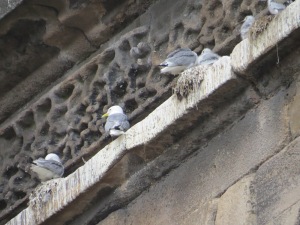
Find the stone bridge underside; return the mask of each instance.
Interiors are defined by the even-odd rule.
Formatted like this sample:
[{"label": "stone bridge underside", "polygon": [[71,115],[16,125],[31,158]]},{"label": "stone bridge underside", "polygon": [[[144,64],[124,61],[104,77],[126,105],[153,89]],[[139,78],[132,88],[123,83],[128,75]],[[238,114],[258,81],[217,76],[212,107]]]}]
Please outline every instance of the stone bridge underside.
[{"label": "stone bridge underside", "polygon": [[[104,134],[102,114],[110,105],[119,104],[124,108],[132,125],[141,121],[172,95],[172,88],[177,80],[171,75],[161,75],[157,66],[169,52],[179,47],[188,47],[198,53],[206,46],[221,55],[230,55],[234,47],[240,42],[239,30],[244,16],[250,14],[262,16],[267,13],[265,1],[237,0],[220,1],[216,0],[149,0],[145,1],[135,0],[71,0],[67,1],[57,0],[14,0],[0,3],[0,123],[0,156],[2,164],[0,168],[0,224],[4,224],[27,206],[29,196],[39,183],[35,178],[27,173],[29,163],[39,157],[44,157],[47,153],[54,152],[61,156],[66,169],[66,177],[83,164],[83,159],[88,160],[112,140]],[[107,187],[101,188],[101,192],[97,193],[97,199],[108,195],[118,188],[127,177],[137,171],[177,141],[179,134],[166,135],[164,144],[147,146],[152,149],[146,157],[140,152],[127,155],[122,165],[114,169],[121,174],[119,180],[107,177]],[[243,92],[247,98],[260,88],[264,89],[264,82],[258,84],[254,75],[247,83],[244,78],[239,78],[238,82],[241,86],[233,91],[233,94],[224,99],[220,97],[218,104],[208,108],[201,118],[207,118],[212,115],[213,109],[219,112],[226,102],[230,102],[237,93]],[[255,105],[258,97],[255,95],[251,101],[243,101],[244,107],[238,108],[234,115],[229,114],[221,127],[207,128],[200,140],[207,141]],[[98,215],[95,220],[90,219],[92,225],[99,221],[112,211],[130,201],[125,199],[120,204],[112,205]],[[136,59],[130,55],[130,48],[144,45],[144,52]],[[258,85],[252,90],[246,89],[250,85]],[[282,82],[290,83],[290,76]],[[194,120],[185,123],[194,126]],[[283,50],[282,55],[288,54]],[[262,93],[266,96],[270,93]]]}]

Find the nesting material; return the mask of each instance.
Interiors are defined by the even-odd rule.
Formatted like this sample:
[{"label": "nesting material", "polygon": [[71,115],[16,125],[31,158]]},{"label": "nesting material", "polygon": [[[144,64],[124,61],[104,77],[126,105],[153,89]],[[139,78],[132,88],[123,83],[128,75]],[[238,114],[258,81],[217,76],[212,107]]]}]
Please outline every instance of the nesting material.
[{"label": "nesting material", "polygon": [[272,15],[266,15],[268,16],[263,16],[254,21],[254,22],[250,29],[249,30],[249,37],[252,39],[254,39],[267,28],[269,24],[272,20],[274,16]]},{"label": "nesting material", "polygon": [[45,204],[51,199],[52,191],[54,188],[58,183],[58,179],[53,179],[55,180],[50,180],[46,182],[43,182],[42,184],[35,188],[35,190],[30,194],[29,199],[29,204],[33,209],[38,210],[41,206],[42,208],[41,204]]},{"label": "nesting material", "polygon": [[204,77],[206,73],[207,69],[211,65],[201,65],[186,70],[183,72],[181,74],[177,81],[177,83],[174,89],[173,90],[179,100],[183,99],[181,98],[186,98],[190,92],[199,88]]}]

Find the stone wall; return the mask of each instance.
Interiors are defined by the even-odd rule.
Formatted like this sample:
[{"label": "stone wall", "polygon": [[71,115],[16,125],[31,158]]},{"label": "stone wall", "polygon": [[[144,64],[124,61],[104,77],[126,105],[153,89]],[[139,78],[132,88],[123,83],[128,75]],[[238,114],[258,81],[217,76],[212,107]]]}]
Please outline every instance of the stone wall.
[{"label": "stone wall", "polygon": [[[170,51],[178,47],[189,47],[199,53],[205,47],[212,48],[221,55],[228,55],[240,40],[239,29],[242,20],[246,14],[265,15],[266,1],[173,1],[169,0],[151,1],[124,1],[120,4],[115,1],[79,1],[30,1],[24,2],[0,21],[3,55],[0,101],[3,107],[0,111],[0,133],[1,157],[4,161],[1,170],[0,215],[4,222],[24,208],[29,195],[38,183],[34,177],[25,172],[32,160],[51,152],[61,154],[66,170],[66,177],[83,164],[82,158],[89,159],[112,140],[104,136],[103,121],[99,116],[111,105],[120,104],[128,115],[132,126],[142,120],[171,95],[171,89],[176,81],[173,76],[161,76],[157,66]],[[231,214],[238,213],[237,221],[256,221],[271,222],[276,216],[283,221],[287,217],[283,208],[271,215],[265,205],[270,199],[272,207],[278,203],[273,198],[260,200],[260,196],[268,198],[264,191],[268,181],[264,180],[264,165],[286,150],[282,150],[298,136],[296,82],[299,69],[299,53],[292,39],[284,44],[295,49],[291,56],[280,46],[280,67],[275,66],[274,50],[262,69],[256,66],[255,74],[250,81],[239,79],[221,91],[228,90],[228,96],[219,94],[213,97],[215,104],[205,103],[210,106],[201,115],[179,122],[177,126],[184,124],[184,130],[160,137],[160,143],[152,142],[147,148],[147,154],[139,149],[133,154],[128,154],[112,172],[113,176],[106,179],[93,204],[89,205],[64,219],[69,224],[81,224],[85,220],[89,224],[95,224],[108,216],[102,223],[115,224],[148,224],[196,224],[199,220],[219,224],[232,218]],[[143,45],[143,54],[135,58],[130,55],[130,48]],[[272,183],[278,196],[287,189]],[[297,211],[292,201],[287,201],[286,206],[291,208],[291,213]],[[127,184],[132,182],[127,194],[123,190],[129,188],[123,183],[127,179]],[[52,218],[48,224],[60,223]],[[150,191],[137,197],[148,187]],[[152,178],[156,166],[160,168]],[[145,213],[141,215],[140,208],[145,208]],[[233,199],[233,193],[242,197]],[[233,203],[228,205],[228,199],[232,199]],[[182,205],[187,205],[186,209],[182,210]],[[240,205],[237,212],[235,204]],[[122,174],[116,177],[116,171]],[[161,178],[168,172],[168,177]]]},{"label": "stone wall", "polygon": [[[297,121],[299,117],[289,116],[291,108],[296,104],[295,99],[300,89],[296,85],[300,77],[296,76],[295,81],[290,88],[282,87],[266,99],[261,99],[258,105],[241,117],[232,125],[197,150],[183,162],[160,180],[156,182],[146,191],[126,206],[112,213],[98,225],[135,224],[216,224],[220,225],[227,224],[299,224],[299,203],[300,197],[299,192],[300,184],[299,151],[300,139],[292,137],[290,125]],[[195,129],[176,145],[182,151],[189,151],[185,140],[201,136],[202,126]]]}]

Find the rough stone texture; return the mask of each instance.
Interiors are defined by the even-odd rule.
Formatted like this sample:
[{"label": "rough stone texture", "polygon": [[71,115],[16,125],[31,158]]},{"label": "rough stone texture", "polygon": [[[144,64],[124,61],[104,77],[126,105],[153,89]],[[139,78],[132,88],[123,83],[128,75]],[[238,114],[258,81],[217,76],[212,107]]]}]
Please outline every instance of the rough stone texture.
[{"label": "rough stone texture", "polygon": [[23,2],[23,0],[2,0],[0,3],[0,19],[1,19],[7,14],[17,7],[17,6]]},{"label": "rough stone texture", "polygon": [[295,83],[297,83],[293,85],[297,87],[295,87],[295,92],[293,96],[293,98],[290,104],[289,105],[289,123],[291,131],[291,133],[293,137],[294,138],[300,135],[300,120],[299,116],[300,104],[300,84],[299,75],[298,78]]},{"label": "rough stone texture", "polygon": [[[231,55],[233,69],[235,72],[253,80],[264,72],[265,66],[270,60],[277,61],[277,65],[279,63],[281,58],[290,53],[291,46],[295,47],[295,40],[299,39],[300,35],[300,23],[299,19],[300,15],[300,1],[296,1],[291,4],[281,13],[274,17],[263,32],[254,38],[248,38],[239,43],[235,48]],[[264,16],[256,19],[264,19]]]},{"label": "rough stone texture", "polygon": [[[230,186],[249,173],[256,170],[262,163],[282,149],[290,140],[288,125],[286,118],[286,114],[285,97],[287,92],[283,89],[270,99],[261,101],[258,107],[249,111],[246,115],[229,128],[219,134],[211,140],[177,168],[173,170],[161,180],[151,186],[147,192],[144,192],[127,206],[123,207],[122,217],[126,217],[126,224],[182,224],[185,220],[187,215],[190,215],[199,209],[198,213],[199,219],[203,218],[203,214],[206,210],[201,210],[207,203],[217,197],[220,197]],[[178,143],[178,149],[188,149],[186,140],[193,136],[197,137],[202,131],[203,127],[198,127],[191,131],[183,141]],[[114,224],[116,220],[113,216],[104,220],[101,224]],[[110,223],[110,218],[114,218],[113,222]]]},{"label": "rough stone texture", "polygon": [[[88,152],[88,148],[94,143],[102,143],[102,148],[108,141],[103,136],[101,115],[111,104],[121,104],[129,116],[131,124],[137,123],[171,95],[173,76],[161,76],[157,65],[171,51],[178,47],[189,47],[199,53],[205,47],[210,47],[222,55],[229,54],[239,39],[239,23],[246,13],[258,14],[266,4],[259,1],[252,2],[244,1],[230,1],[223,5],[221,1],[186,1],[182,0],[152,1],[75,1],[45,1],[27,0],[0,21],[0,74],[0,105],[0,121],[4,121],[0,128],[0,144],[2,148],[1,157],[10,159],[2,165],[1,171],[3,175],[0,182],[3,187],[0,197],[5,203],[0,215],[5,216],[15,207],[24,202],[28,193],[36,186],[37,182],[24,172],[29,162],[50,152],[55,152],[61,155],[66,168],[66,176],[82,164],[82,155],[87,159],[93,155],[95,151]],[[150,50],[138,59],[129,56],[130,49],[140,43],[147,43]],[[20,182],[12,182],[17,177]],[[236,10],[234,14],[230,13],[232,9]]]},{"label": "rough stone texture", "polygon": [[[34,224],[39,224],[45,221],[49,224],[61,224],[69,220],[77,214],[81,214],[83,209],[98,193],[102,192],[104,188],[115,186],[112,182],[108,182],[110,174],[114,173],[120,178],[120,174],[115,172],[113,166],[129,151],[134,151],[139,153],[147,151],[147,154],[140,158],[148,162],[160,152],[164,150],[165,146],[175,141],[173,138],[191,128],[190,124],[199,119],[196,119],[208,113],[206,109],[215,107],[226,99],[229,99],[241,91],[246,85],[232,73],[229,57],[224,57],[207,70],[207,75],[204,79],[199,89],[194,90],[187,98],[180,101],[174,95],[154,110],[149,116],[139,123],[135,125],[123,135],[108,145],[107,145],[85,164],[65,179],[61,179],[51,187],[51,195],[45,203],[41,197],[47,191],[43,189],[35,195],[39,196],[30,202],[30,206],[13,219],[10,224],[25,224],[29,221]],[[76,209],[72,209],[71,215],[67,210],[59,216],[55,215],[55,212],[61,211],[72,204],[76,204]],[[114,178],[118,185],[122,184],[122,179],[120,179]],[[56,194],[63,193],[63,199]],[[84,195],[87,190],[90,190],[88,195]],[[96,144],[92,148],[100,148]],[[164,114],[167,110],[169,114]],[[198,107],[202,108],[199,111]]]},{"label": "rough stone texture", "polygon": [[272,225],[287,225],[285,224],[294,225],[298,225],[300,222],[300,217],[299,213],[300,209],[300,201],[298,201],[290,207],[285,210],[280,214],[271,220],[267,223],[265,224]]},{"label": "rough stone texture", "polygon": [[[291,224],[298,224],[299,220],[299,215],[292,212],[298,208],[300,198],[299,194],[300,186],[300,170],[299,166],[300,154],[300,139],[298,138],[292,142],[281,152],[262,165],[258,170],[256,174],[255,181],[257,196],[257,212],[258,224],[264,224],[268,223],[275,224],[275,220],[280,224],[288,224],[290,223],[280,223],[278,218],[281,218],[282,222],[286,220],[297,221]],[[288,212],[292,213],[293,217],[284,218]]]},{"label": "rough stone texture", "polygon": [[[105,198],[99,198],[95,200],[91,206],[85,208],[85,212],[73,218],[71,222],[68,222],[69,225],[79,225],[83,223],[94,224],[106,217],[110,212],[123,207],[133,200],[144,191],[148,189],[153,183],[161,178],[172,169],[180,165],[182,161],[199,148],[199,146],[205,146],[208,140],[217,134],[229,124],[230,124],[237,119],[257,103],[258,97],[253,90],[252,88],[248,89],[235,99],[229,102],[231,104],[224,104],[223,105],[213,109],[214,113],[200,117],[196,124],[198,132],[191,132],[194,126],[189,128],[190,135],[188,135],[186,131],[176,135],[175,144],[171,145],[165,144],[163,151],[158,157],[149,162],[151,154],[149,154],[157,149],[148,144],[143,146],[138,152],[134,150],[133,154],[138,154],[145,162],[141,169],[132,173],[130,177],[128,177],[126,182],[116,189],[108,196]],[[212,206],[211,210],[205,206],[203,206],[203,210],[209,210],[210,213],[206,216],[208,222],[214,220],[215,214]],[[192,221],[201,211],[201,209],[191,215],[190,221]],[[183,140],[178,143],[179,138]],[[163,138],[161,139],[167,141]]]},{"label": "rough stone texture", "polygon": [[[0,158],[4,161],[1,167],[0,190],[0,218],[3,223],[25,206],[28,195],[38,183],[24,171],[31,161],[50,152],[59,153],[63,158],[67,175],[83,164],[81,157],[88,159],[109,142],[104,136],[100,116],[111,104],[122,104],[133,125],[139,122],[171,95],[173,76],[161,76],[156,65],[171,51],[178,47],[190,47],[198,53],[205,47],[212,48],[221,55],[228,55],[239,41],[239,24],[246,14],[262,14],[267,2],[243,0],[232,1],[190,0],[140,1],[136,0],[110,1],[63,1],[29,0],[19,6],[0,21],[0,102],[1,106],[0,115],[0,141],[1,151]],[[263,99],[260,114],[254,115],[243,129],[258,134],[244,135],[244,138],[238,137],[242,129],[214,147],[219,148],[232,144],[233,153],[229,150],[235,161],[226,161],[228,165],[218,161],[223,169],[233,166],[241,173],[227,176],[227,180],[217,192],[221,193],[251,168],[281,149],[289,139],[288,123],[279,115],[288,115],[295,120],[296,96],[288,112],[284,101],[282,87],[288,87],[293,80],[294,72],[299,69],[299,58],[289,58],[285,49],[293,45],[294,55],[299,56],[298,41],[299,36],[298,21],[294,19],[290,30],[283,15],[273,20],[275,26],[277,22],[284,24],[284,37],[286,31],[294,31],[279,48],[280,69],[271,67],[269,63],[262,60],[263,69],[257,68],[255,76],[261,77],[254,84],[254,88]],[[104,183],[100,185],[99,199],[119,187],[130,174],[135,172],[159,155],[186,133],[189,126],[193,129],[201,124],[197,134],[204,138],[189,148],[195,149],[229,124],[259,101],[257,95],[253,94],[253,99],[238,111],[226,112],[228,117],[232,112],[232,119],[214,117],[216,124],[202,122],[220,107],[225,107],[224,102],[232,103],[232,97],[244,88],[245,82],[233,83],[243,85],[235,91],[226,86],[212,98],[215,102],[205,102],[202,115],[194,114],[190,120],[180,119],[177,126],[171,126],[172,132],[149,142],[142,152],[141,148],[136,149],[136,153],[125,158],[103,178]],[[130,58],[129,50],[140,43],[147,44],[149,49],[139,58]],[[299,0],[289,7],[291,17],[299,18]],[[243,147],[260,151],[234,155]],[[278,92],[276,104],[266,100]],[[180,123],[185,123],[184,132],[175,132]],[[297,136],[297,126],[291,126],[293,137]],[[114,209],[108,206],[106,212],[100,215],[99,219]],[[276,53],[276,47],[270,53],[272,61]],[[87,199],[98,195],[91,190]],[[249,49],[249,43],[241,42],[245,49]],[[224,89],[234,95],[224,95]],[[184,149],[187,144],[187,140],[181,143]],[[194,207],[189,213],[193,219]],[[120,176],[116,177],[117,171],[121,171]],[[270,127],[264,131],[265,125]],[[279,121],[273,123],[274,118]],[[129,203],[124,200],[124,205]]]},{"label": "rough stone texture", "polygon": [[254,176],[253,174],[243,178],[229,188],[227,190],[220,198],[218,205],[217,215],[216,216],[215,225],[224,225],[222,224],[231,225],[257,225],[256,221],[255,198],[255,189],[253,186],[253,182]]},{"label": "rough stone texture", "polygon": [[211,225],[215,225],[216,216],[218,207],[218,203],[219,199],[212,199],[214,200],[210,201],[203,206],[196,209],[192,212],[191,213],[186,215],[186,217],[181,224],[184,225],[196,224]]}]

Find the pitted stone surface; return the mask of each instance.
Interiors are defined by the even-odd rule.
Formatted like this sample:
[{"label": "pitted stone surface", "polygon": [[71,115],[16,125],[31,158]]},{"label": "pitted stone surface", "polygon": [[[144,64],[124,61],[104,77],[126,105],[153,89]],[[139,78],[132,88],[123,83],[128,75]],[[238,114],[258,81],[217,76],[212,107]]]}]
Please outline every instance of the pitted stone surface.
[{"label": "pitted stone surface", "polygon": [[[35,205],[30,204],[28,208],[22,211],[18,216],[11,220],[9,224],[16,224],[23,220],[23,224],[28,223],[28,218],[35,224],[39,224],[49,220],[53,224],[60,224],[71,219],[70,216],[74,216],[81,213],[83,209],[98,193],[109,185],[114,186],[111,182],[106,183],[108,174],[112,172],[114,166],[127,152],[132,151],[148,152],[157,151],[163,151],[169,140],[173,143],[172,138],[182,132],[189,128],[191,123],[207,113],[206,108],[211,108],[215,107],[226,99],[235,95],[245,88],[245,84],[232,73],[230,65],[230,57],[224,57],[217,63],[212,66],[209,70],[208,76],[204,78],[202,85],[200,88],[191,92],[187,99],[180,101],[173,95],[156,109],[142,121],[138,123],[131,128],[123,135],[111,143],[107,145],[93,157],[84,165],[64,179],[58,180],[57,185],[51,189],[51,196],[47,202],[42,202],[44,198],[37,198],[33,201]],[[73,209],[71,215],[67,213],[60,217],[56,218],[55,213],[64,209],[72,203],[77,205],[76,209]],[[65,96],[62,87],[67,87],[61,84],[60,89],[53,89],[53,93],[58,94],[58,92],[60,97]],[[146,154],[142,159],[147,162],[151,160]],[[123,180],[117,180],[120,186]],[[90,195],[83,195],[88,190]],[[102,60],[100,56],[94,60]],[[199,105],[202,110],[197,110]],[[121,38],[120,43],[124,43]],[[94,144],[94,148],[99,147]],[[61,194],[65,198],[60,198]],[[61,101],[57,101],[62,105]]]},{"label": "pitted stone surface", "polygon": [[[0,21],[0,45],[1,49],[0,76],[2,87],[0,91],[0,121],[4,121],[0,128],[0,144],[3,150],[0,155],[1,159],[7,159],[0,168],[2,173],[0,198],[2,202],[0,217],[5,216],[13,209],[25,201],[26,197],[37,183],[31,176],[24,172],[32,160],[53,151],[60,154],[66,167],[66,176],[82,164],[81,156],[90,157],[108,142],[104,138],[102,125],[104,121],[99,117],[111,104],[120,104],[129,116],[132,125],[140,121],[171,95],[173,76],[160,76],[158,65],[168,53],[178,47],[190,47],[198,53],[205,47],[210,47],[222,55],[228,55],[239,41],[239,24],[246,14],[257,14],[266,7],[265,2],[257,1],[217,1],[204,0],[200,2],[195,0],[139,1],[125,0],[121,2],[115,1],[52,1],[30,0],[18,7]],[[132,47],[142,46],[147,45],[147,50],[137,58],[131,57],[130,52]]]}]

